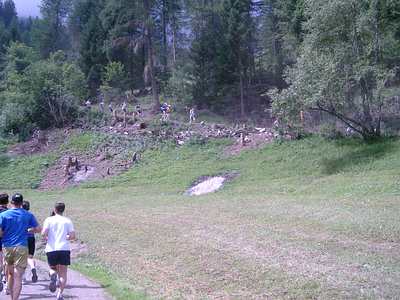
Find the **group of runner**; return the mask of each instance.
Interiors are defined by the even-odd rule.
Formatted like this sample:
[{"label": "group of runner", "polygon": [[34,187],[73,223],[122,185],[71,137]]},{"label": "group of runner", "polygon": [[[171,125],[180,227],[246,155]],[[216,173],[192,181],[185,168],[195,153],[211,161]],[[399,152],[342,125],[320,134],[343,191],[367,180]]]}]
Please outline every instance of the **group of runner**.
[{"label": "group of runner", "polygon": [[49,289],[53,293],[57,291],[56,300],[64,300],[63,293],[67,280],[67,269],[70,264],[70,241],[75,239],[75,232],[71,220],[63,216],[65,209],[65,204],[61,202],[56,203],[50,217],[46,218],[42,228],[35,217],[30,211],[30,203],[24,200],[22,194],[16,193],[12,197],[10,202],[8,194],[0,194],[0,275],[1,279],[0,288],[0,292],[4,288],[6,292],[10,296],[12,300],[18,300],[20,296],[22,287],[22,283],[27,266],[29,265],[31,269],[33,283],[38,282],[38,275],[33,257],[35,252],[35,233],[40,233],[46,242],[45,250],[49,266],[49,274],[50,278]]}]

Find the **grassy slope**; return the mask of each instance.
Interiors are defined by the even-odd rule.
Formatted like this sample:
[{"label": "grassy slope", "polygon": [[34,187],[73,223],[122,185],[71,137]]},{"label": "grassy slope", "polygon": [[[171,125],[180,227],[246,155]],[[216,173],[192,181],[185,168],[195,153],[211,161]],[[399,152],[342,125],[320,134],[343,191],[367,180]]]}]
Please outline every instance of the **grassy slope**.
[{"label": "grassy slope", "polygon": [[6,189],[27,188],[35,188],[39,185],[46,170],[56,159],[57,155],[53,153],[42,155],[38,155],[19,157],[10,157],[5,155],[8,145],[7,141],[0,139],[0,188]]},{"label": "grassy slope", "polygon": [[[48,207],[57,199],[64,199],[69,205],[68,214],[74,219],[82,240],[88,243],[95,260],[101,260],[104,266],[134,282],[134,288],[158,297],[175,298],[208,298],[225,297],[242,299],[254,297],[305,298],[395,298],[400,287],[400,251],[399,190],[400,141],[388,140],[379,144],[363,145],[356,141],[327,142],[316,137],[300,141],[269,145],[263,149],[245,152],[239,156],[224,158],[221,154],[226,143],[220,141],[205,145],[189,145],[179,149],[165,148],[146,152],[140,165],[121,176],[105,182],[92,183],[78,189],[43,193],[27,191],[28,197],[34,200],[34,208],[42,218],[48,213]],[[235,171],[241,174],[220,192],[192,199],[182,195],[185,189],[200,176],[222,173],[227,171]],[[128,299],[126,294],[118,299]]]}]

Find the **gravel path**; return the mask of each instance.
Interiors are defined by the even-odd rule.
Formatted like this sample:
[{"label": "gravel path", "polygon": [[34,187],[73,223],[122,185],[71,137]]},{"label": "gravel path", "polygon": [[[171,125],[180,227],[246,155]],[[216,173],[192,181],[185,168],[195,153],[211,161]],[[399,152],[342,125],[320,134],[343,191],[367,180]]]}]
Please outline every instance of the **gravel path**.
[{"label": "gravel path", "polygon": [[[68,270],[68,282],[67,287],[64,292],[64,299],[78,299],[87,300],[91,299],[100,300],[110,300],[111,298],[107,296],[103,288],[98,284],[88,279],[76,271]],[[41,299],[56,299],[56,294],[51,293],[48,288],[49,280],[47,265],[43,262],[37,261],[38,275],[39,279],[37,283],[32,283],[30,279],[30,271],[26,271],[27,277],[27,283],[24,283],[21,294],[20,300]],[[1,300],[10,298],[1,292],[0,297]]]}]

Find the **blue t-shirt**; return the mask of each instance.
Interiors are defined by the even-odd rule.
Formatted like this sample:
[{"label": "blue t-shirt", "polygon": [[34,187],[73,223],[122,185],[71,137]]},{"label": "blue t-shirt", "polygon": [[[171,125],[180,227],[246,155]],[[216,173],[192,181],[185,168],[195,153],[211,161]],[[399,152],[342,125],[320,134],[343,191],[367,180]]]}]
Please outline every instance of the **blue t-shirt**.
[{"label": "blue t-shirt", "polygon": [[27,247],[28,229],[37,227],[38,223],[34,215],[27,211],[21,208],[15,209],[10,209],[4,212],[0,213],[0,225],[3,232],[2,242],[4,247],[12,247],[23,246]]}]

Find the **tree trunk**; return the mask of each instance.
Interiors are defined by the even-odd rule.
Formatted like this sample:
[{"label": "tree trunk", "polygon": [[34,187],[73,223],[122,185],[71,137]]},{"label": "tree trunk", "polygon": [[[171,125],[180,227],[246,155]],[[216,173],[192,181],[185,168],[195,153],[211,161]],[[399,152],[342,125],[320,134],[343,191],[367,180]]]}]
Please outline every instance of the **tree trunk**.
[{"label": "tree trunk", "polygon": [[175,67],[176,61],[176,30],[177,32],[176,26],[176,22],[175,15],[172,20],[172,45],[173,59],[173,63]]},{"label": "tree trunk", "polygon": [[149,75],[151,80],[153,99],[153,113],[159,112],[160,106],[157,83],[156,81],[154,69],[153,52],[151,27],[150,12],[149,0],[143,0],[145,17],[145,23],[144,27],[145,35],[145,40],[147,48]]},{"label": "tree trunk", "polygon": [[162,49],[163,52],[161,56],[162,58],[162,62],[164,70],[163,71],[165,72],[167,68],[167,59],[168,55],[167,38],[167,5],[166,0],[163,0],[162,3]]},{"label": "tree trunk", "polygon": [[244,119],[245,117],[245,112],[244,95],[244,86],[243,73],[244,72],[240,71],[240,102],[241,114],[241,118]]}]

